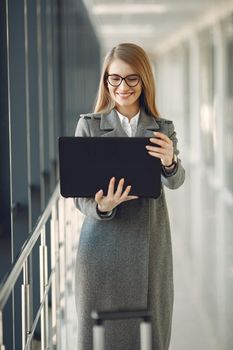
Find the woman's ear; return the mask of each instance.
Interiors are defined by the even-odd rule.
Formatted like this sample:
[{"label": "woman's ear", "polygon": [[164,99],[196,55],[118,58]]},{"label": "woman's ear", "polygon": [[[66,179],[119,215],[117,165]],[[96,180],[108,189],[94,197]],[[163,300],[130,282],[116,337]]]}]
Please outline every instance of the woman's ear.
[{"label": "woman's ear", "polygon": [[104,86],[105,86],[107,90],[109,90],[108,85],[108,83],[106,79],[104,79]]}]

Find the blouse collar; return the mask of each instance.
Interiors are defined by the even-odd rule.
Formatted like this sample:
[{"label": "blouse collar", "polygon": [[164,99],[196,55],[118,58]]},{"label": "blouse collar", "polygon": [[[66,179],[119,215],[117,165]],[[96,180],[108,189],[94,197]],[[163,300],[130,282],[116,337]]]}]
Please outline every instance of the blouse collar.
[{"label": "blouse collar", "polygon": [[117,113],[120,119],[122,125],[125,122],[127,122],[131,124],[132,126],[132,124],[137,125],[140,113],[140,108],[136,115],[133,116],[130,120],[125,116],[116,110]]}]

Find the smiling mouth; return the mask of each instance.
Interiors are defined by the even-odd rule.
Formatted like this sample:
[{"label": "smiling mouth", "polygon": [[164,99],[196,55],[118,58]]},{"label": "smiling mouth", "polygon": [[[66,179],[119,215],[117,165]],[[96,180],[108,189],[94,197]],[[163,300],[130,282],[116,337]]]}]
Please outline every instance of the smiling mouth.
[{"label": "smiling mouth", "polygon": [[117,95],[119,95],[121,97],[126,98],[132,95],[134,93],[132,92],[130,93],[117,93]]}]

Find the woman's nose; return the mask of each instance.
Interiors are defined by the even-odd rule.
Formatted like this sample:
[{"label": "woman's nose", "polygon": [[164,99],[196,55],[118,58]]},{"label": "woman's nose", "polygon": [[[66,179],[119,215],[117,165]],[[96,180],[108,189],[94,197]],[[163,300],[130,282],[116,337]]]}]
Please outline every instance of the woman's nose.
[{"label": "woman's nose", "polygon": [[128,90],[129,88],[130,87],[126,84],[125,80],[122,80],[121,84],[117,87],[121,89],[119,90]]}]

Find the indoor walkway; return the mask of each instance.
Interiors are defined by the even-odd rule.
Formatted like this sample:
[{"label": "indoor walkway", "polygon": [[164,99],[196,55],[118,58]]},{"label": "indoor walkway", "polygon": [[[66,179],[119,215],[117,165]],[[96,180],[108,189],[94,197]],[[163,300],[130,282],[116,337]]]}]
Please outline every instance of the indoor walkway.
[{"label": "indoor walkway", "polygon": [[0,350],[77,350],[77,327],[74,297],[74,267],[80,229],[83,217],[73,205],[73,200],[61,197],[59,185],[59,168],[58,137],[63,136],[73,136],[80,114],[92,112],[98,86],[103,58],[108,50],[121,42],[132,42],[143,47],[150,58],[156,81],[156,101],[161,117],[174,121],[181,158],[186,170],[186,179],[184,185],[176,191],[166,190],[170,215],[173,247],[175,295],[171,350],[233,350],[233,234],[233,35],[233,0],[165,0],[161,1],[141,0],[0,0],[0,254]]}]

